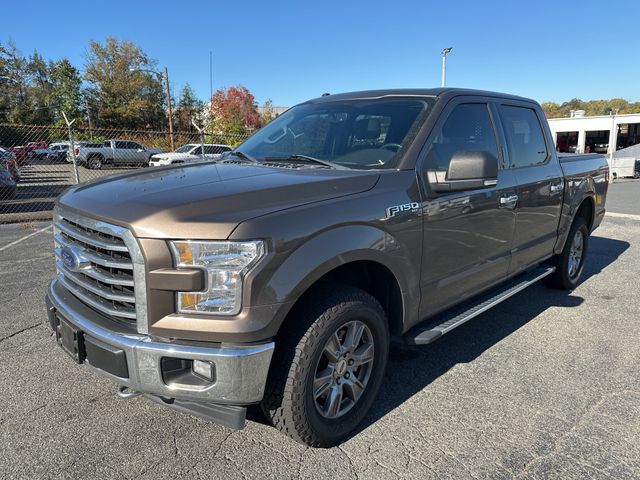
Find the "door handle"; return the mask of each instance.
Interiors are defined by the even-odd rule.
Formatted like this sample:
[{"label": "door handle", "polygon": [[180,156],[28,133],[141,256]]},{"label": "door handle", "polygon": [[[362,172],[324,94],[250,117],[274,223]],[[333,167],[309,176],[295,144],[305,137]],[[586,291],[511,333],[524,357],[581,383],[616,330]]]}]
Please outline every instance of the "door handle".
[{"label": "door handle", "polygon": [[512,209],[516,207],[517,201],[519,197],[517,197],[519,196],[514,194],[512,195],[504,196],[500,197],[500,208],[507,208]]},{"label": "door handle", "polygon": [[560,184],[552,184],[550,187],[551,194],[552,193],[556,193],[560,192],[564,190],[564,184],[562,183],[558,183]]}]

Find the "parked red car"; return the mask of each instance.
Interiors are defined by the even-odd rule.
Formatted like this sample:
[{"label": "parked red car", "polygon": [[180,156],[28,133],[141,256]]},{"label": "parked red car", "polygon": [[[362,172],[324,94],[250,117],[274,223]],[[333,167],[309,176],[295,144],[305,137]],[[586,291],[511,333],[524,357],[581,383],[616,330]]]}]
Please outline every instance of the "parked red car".
[{"label": "parked red car", "polygon": [[47,142],[43,141],[38,141],[34,142],[30,142],[24,146],[17,146],[12,148],[13,152],[14,152],[19,165],[22,165],[26,159],[35,156],[36,150],[46,150],[48,147]]}]

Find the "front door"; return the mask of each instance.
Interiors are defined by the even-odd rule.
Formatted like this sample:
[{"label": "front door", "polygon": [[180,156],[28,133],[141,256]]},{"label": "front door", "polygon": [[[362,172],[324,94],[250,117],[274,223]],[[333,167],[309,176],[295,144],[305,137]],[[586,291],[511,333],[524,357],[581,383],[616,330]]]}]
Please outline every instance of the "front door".
[{"label": "front door", "polygon": [[453,153],[460,150],[488,152],[500,160],[500,168],[496,185],[481,189],[440,194],[429,193],[423,211],[423,251],[421,285],[422,296],[420,317],[425,318],[505,279],[509,268],[515,221],[514,205],[511,201],[516,193],[515,175],[505,167],[504,159],[499,152],[493,112],[485,101],[468,99],[455,101],[446,108],[439,123],[430,137],[420,169],[424,172],[430,170],[446,172]]}]

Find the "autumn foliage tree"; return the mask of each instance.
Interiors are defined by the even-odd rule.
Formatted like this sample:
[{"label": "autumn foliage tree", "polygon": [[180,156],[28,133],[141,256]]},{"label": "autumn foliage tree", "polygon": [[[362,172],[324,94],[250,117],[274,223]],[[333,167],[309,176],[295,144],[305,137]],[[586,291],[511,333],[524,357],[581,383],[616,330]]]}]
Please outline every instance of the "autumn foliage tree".
[{"label": "autumn foliage tree", "polygon": [[246,87],[239,85],[237,86],[218,90],[213,94],[211,102],[211,111],[212,129],[214,133],[221,133],[229,135],[243,135],[253,131],[261,126],[261,120],[254,97]]}]

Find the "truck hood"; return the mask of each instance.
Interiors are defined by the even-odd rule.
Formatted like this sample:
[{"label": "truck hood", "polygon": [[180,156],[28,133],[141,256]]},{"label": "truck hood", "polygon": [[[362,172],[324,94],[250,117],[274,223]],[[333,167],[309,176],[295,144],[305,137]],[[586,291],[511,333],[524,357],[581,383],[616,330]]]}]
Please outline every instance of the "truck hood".
[{"label": "truck hood", "polygon": [[100,220],[129,228],[139,238],[152,238],[227,239],[240,222],[284,209],[362,192],[373,188],[380,175],[376,172],[311,168],[295,169],[263,166],[203,163],[149,170],[138,170],[127,174],[103,178],[98,181],[70,188],[58,199],[58,204]]}]

